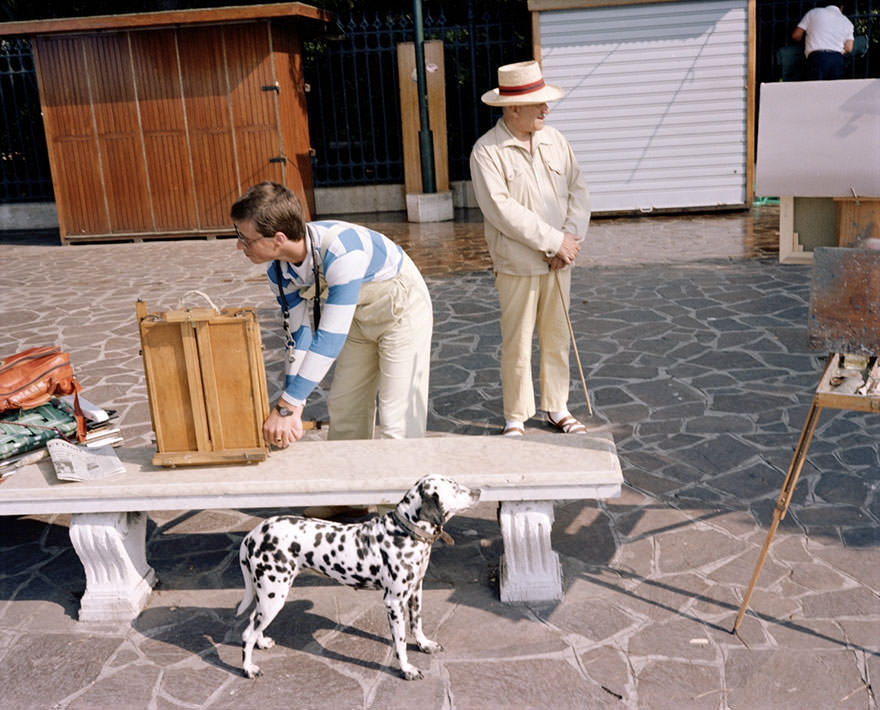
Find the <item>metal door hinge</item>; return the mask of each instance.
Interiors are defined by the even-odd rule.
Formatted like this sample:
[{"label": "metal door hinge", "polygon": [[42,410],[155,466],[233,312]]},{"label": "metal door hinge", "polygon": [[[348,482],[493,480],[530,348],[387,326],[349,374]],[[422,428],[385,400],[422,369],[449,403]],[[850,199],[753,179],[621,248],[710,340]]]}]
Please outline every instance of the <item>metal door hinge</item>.
[{"label": "metal door hinge", "polygon": [[261,88],[262,91],[274,91],[280,94],[280,86],[277,80],[274,84],[270,85],[263,85]]},{"label": "metal door hinge", "polygon": [[271,163],[279,163],[286,164],[287,160],[288,159],[284,156],[277,156],[269,159],[270,164]]}]

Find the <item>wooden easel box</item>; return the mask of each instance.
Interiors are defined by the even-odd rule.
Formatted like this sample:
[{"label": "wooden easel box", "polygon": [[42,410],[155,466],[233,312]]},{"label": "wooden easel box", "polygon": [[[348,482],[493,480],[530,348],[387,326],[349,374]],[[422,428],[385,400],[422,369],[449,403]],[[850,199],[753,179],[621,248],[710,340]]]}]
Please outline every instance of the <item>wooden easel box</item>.
[{"label": "wooden easel box", "polygon": [[148,313],[146,304],[138,300],[136,307],[151,417],[157,445],[153,464],[165,466],[252,462],[266,460],[268,448],[262,437],[262,426],[269,412],[261,338],[255,310],[251,308],[194,308]]}]

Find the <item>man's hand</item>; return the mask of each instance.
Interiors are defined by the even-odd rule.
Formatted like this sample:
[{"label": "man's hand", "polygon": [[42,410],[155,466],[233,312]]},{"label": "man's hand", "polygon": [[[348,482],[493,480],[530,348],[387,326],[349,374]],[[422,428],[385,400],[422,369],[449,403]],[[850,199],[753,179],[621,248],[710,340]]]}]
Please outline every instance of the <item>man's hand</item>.
[{"label": "man's hand", "polygon": [[552,257],[545,257],[544,259],[548,264],[548,266],[551,271],[555,271],[559,270],[563,268],[568,265],[558,256],[554,256]]},{"label": "man's hand", "polygon": [[566,264],[572,263],[580,251],[580,238],[573,233],[565,232],[562,244],[554,257],[561,259]]},{"label": "man's hand", "polygon": [[279,448],[284,448],[302,438],[304,432],[302,420],[303,405],[290,405],[281,401],[281,405],[290,410],[292,414],[282,417],[277,408],[273,408],[263,426],[263,436],[268,443]]}]

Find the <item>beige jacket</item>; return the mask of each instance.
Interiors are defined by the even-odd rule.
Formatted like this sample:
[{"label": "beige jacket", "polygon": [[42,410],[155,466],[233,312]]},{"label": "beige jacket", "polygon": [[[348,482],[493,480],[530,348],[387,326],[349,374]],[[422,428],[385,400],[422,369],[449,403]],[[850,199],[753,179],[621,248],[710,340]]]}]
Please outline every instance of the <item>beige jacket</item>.
[{"label": "beige jacket", "polygon": [[473,147],[470,159],[471,178],[476,199],[484,217],[484,231],[495,271],[515,275],[538,275],[547,273],[549,267],[543,258],[555,255],[562,244],[564,232],[571,232],[583,238],[586,234],[590,217],[590,195],[568,141],[554,127],[546,126],[533,135],[534,154],[530,155],[508,130],[502,118],[496,125],[479,139]]}]

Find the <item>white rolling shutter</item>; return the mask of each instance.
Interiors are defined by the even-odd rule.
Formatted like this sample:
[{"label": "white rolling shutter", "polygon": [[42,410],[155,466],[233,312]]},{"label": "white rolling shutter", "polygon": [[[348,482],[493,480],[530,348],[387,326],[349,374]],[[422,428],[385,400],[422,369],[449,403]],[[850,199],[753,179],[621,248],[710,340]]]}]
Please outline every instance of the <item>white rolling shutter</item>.
[{"label": "white rolling shutter", "polygon": [[675,2],[540,12],[540,39],[545,80],[566,89],[566,97],[552,105],[548,122],[563,132],[572,145],[591,190],[594,212],[625,211],[742,205],[746,198],[747,42],[747,0],[723,0],[702,2]]}]

